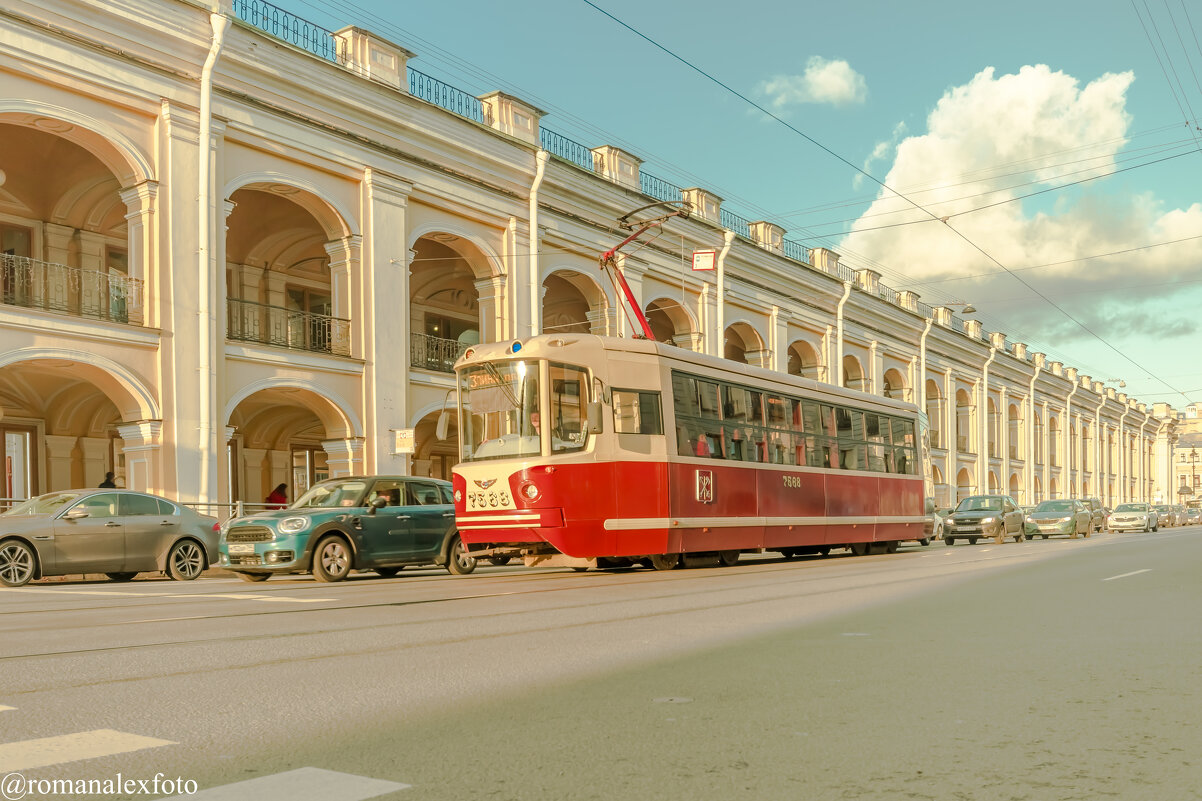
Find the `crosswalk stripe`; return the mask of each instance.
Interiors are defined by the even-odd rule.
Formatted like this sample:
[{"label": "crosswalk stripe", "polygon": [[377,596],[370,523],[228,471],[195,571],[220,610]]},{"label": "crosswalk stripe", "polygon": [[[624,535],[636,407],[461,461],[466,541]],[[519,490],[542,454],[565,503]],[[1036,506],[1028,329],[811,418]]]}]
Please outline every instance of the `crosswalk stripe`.
[{"label": "crosswalk stripe", "polygon": [[19,771],[175,744],[170,741],[104,729],[45,738],[0,744],[0,774],[15,771]]},{"label": "crosswalk stripe", "polygon": [[311,767],[306,767],[285,772],[206,789],[193,794],[180,794],[161,801],[244,801],[252,798],[258,801],[361,801],[404,789],[409,789],[410,785]]}]

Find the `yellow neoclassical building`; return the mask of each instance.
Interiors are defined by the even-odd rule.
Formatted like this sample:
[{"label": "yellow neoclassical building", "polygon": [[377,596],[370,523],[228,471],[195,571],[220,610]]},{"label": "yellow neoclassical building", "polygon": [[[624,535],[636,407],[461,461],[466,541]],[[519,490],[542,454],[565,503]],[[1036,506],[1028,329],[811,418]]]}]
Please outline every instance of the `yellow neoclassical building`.
[{"label": "yellow neoclassical building", "polygon": [[[631,335],[629,323],[598,268],[598,255],[626,236],[616,219],[655,201],[688,201],[692,217],[619,262],[657,337],[688,348],[916,402],[932,424],[930,491],[943,505],[972,492],[1007,492],[1024,503],[1067,495],[1100,496],[1106,503],[1171,497],[1176,413],[1163,404],[1152,408],[952,312],[881,284],[879,273],[845,264],[832,250],[807,247],[771,221],[743,218],[704,187],[681,187],[646,173],[636,155],[603,143],[578,143],[558,133],[538,108],[501,92],[475,97],[411,67],[412,52],[356,26],[326,31],[264,1],[10,0],[0,12],[0,423],[4,446],[4,498],[95,484],[110,470],[124,483],[220,510],[237,501],[258,502],[280,482],[294,495],[324,476],[383,471],[448,477],[458,444],[434,437],[435,418],[453,399],[452,362],[469,344],[554,331]],[[715,271],[692,271],[693,253],[712,251]],[[413,432],[413,453],[398,453],[398,432]]]}]

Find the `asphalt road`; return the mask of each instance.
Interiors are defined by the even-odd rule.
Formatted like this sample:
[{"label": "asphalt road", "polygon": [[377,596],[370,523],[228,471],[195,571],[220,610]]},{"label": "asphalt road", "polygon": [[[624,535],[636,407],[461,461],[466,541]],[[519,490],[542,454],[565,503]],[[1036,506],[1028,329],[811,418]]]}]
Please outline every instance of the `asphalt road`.
[{"label": "asphalt road", "polygon": [[205,801],[423,799],[1188,799],[1202,797],[1202,651],[1197,614],[1202,608],[1202,527],[1071,540],[906,548],[894,555],[797,560],[747,556],[738,567],[599,573],[488,567],[462,578],[431,569],[329,585],[302,578],[251,585],[228,577],[196,581],[58,582],[0,591],[0,797],[22,785],[24,798],[54,797],[52,781],[144,781],[103,797],[191,797]]}]

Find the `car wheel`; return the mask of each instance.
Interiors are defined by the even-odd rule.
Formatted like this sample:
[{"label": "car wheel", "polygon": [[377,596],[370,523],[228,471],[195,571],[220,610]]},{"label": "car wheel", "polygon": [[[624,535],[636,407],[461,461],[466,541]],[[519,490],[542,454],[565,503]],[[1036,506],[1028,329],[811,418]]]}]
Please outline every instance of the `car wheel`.
[{"label": "car wheel", "polygon": [[970,536],[968,539],[970,545],[975,545],[978,539],[976,536]]},{"label": "car wheel", "polygon": [[925,537],[918,540],[919,544],[922,546],[929,546],[931,542],[931,538]]},{"label": "car wheel", "polygon": [[271,577],[271,573],[252,573],[238,572],[237,574],[240,579],[250,582],[262,582],[267,580]]},{"label": "car wheel", "polygon": [[373,570],[379,575],[386,578],[390,578],[394,577],[402,570],[403,566],[394,566],[390,567],[378,567]]},{"label": "car wheel", "polygon": [[741,555],[740,551],[736,550],[728,550],[724,551],[720,551],[718,555],[718,559],[721,566],[729,567],[738,563]]},{"label": "car wheel", "polygon": [[322,582],[334,582],[341,581],[347,578],[352,568],[352,556],[347,542],[339,536],[328,536],[319,542],[314,552],[312,568],[313,575],[316,580]]},{"label": "car wheel", "polygon": [[36,556],[32,548],[23,542],[11,540],[0,544],[0,584],[11,587],[16,587],[25,585],[32,579],[36,571]]},{"label": "car wheel", "polygon": [[111,572],[104,574],[111,580],[117,582],[127,582],[133,579],[137,574],[137,572]]},{"label": "car wheel", "polygon": [[487,561],[494,566],[504,566],[510,563],[513,558],[509,556],[497,556],[493,557],[487,557]]},{"label": "car wheel", "polygon": [[451,573],[457,575],[464,575],[469,574],[475,570],[478,561],[469,555],[467,550],[464,546],[460,537],[456,534],[452,538],[448,546],[447,570]]},{"label": "car wheel", "polygon": [[1151,529],[1153,532],[1157,532],[1159,529],[1159,524],[1157,524]]},{"label": "car wheel", "polygon": [[954,545],[955,539],[949,536],[945,536],[943,539],[946,547],[947,546],[949,547]]},{"label": "car wheel", "polygon": [[198,578],[204,570],[206,565],[206,560],[204,552],[194,540],[182,540],[172,547],[167,558],[167,574],[173,579],[179,581],[189,581]]},{"label": "car wheel", "polygon": [[1019,532],[1015,537],[1015,542],[1025,542],[1026,538],[1025,532]]}]

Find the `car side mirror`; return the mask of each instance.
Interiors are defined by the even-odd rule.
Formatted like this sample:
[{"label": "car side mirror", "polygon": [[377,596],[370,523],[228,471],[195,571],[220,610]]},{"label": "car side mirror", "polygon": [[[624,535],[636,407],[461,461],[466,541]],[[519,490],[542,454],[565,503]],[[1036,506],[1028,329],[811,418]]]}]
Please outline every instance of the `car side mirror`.
[{"label": "car side mirror", "polygon": [[587,419],[588,433],[593,434],[603,433],[603,418],[602,405],[600,401],[592,401],[587,406]]},{"label": "car side mirror", "polygon": [[73,520],[81,519],[90,517],[90,512],[85,508],[76,508],[68,512],[64,517],[64,519]]}]

